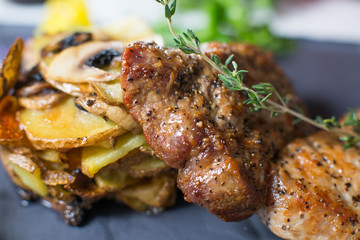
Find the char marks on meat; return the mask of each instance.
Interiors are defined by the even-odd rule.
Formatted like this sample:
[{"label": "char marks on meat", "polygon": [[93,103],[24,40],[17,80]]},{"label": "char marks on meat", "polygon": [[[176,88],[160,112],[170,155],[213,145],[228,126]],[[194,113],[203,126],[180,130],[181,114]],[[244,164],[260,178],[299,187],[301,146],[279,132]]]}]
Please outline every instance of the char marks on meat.
[{"label": "char marks on meat", "polygon": [[[204,207],[226,221],[239,221],[250,216],[263,204],[269,163],[274,154],[278,150],[293,136],[295,130],[290,116],[284,115],[270,119],[268,112],[251,113],[243,103],[247,93],[230,91],[222,84],[213,68],[197,55],[187,55],[178,50],[163,49],[152,43],[134,43],[127,48],[123,54],[122,77],[121,81],[124,93],[124,103],[132,115],[142,126],[146,140],[152,148],[168,165],[179,169],[178,186],[183,192],[186,200]],[[271,55],[247,44],[229,44],[210,43],[204,49],[207,55],[216,54],[223,61],[232,54],[239,67],[250,71],[245,77],[245,83],[250,86],[262,82],[269,82],[279,89],[281,94],[298,103],[290,84],[276,64]]]}]

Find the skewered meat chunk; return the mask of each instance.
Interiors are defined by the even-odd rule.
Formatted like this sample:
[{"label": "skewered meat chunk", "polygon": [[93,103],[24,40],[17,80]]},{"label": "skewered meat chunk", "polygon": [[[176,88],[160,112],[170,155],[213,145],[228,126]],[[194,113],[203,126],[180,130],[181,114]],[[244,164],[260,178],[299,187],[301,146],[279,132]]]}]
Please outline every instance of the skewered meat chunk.
[{"label": "skewered meat chunk", "polygon": [[[183,192],[186,200],[204,207],[226,221],[237,221],[250,217],[264,202],[268,170],[270,158],[294,135],[295,129],[290,116],[284,115],[270,119],[267,112],[252,113],[244,103],[247,94],[231,91],[223,86],[213,68],[197,55],[188,55],[176,50],[167,50],[150,43],[139,43],[128,46],[123,55],[122,74],[121,82],[123,89],[124,104],[132,115],[142,126],[147,142],[152,148],[168,165],[179,169],[178,186]],[[205,48],[207,55],[217,54],[223,62],[233,53],[234,59],[241,68],[250,71],[245,77],[245,83],[250,86],[262,82],[269,82],[280,90],[280,94],[298,104],[298,100],[285,76],[275,63],[271,55],[263,52],[257,48],[244,44],[236,44],[224,45],[210,42]]]},{"label": "skewered meat chunk", "polygon": [[360,182],[357,174],[360,170],[360,161],[359,148],[352,148],[344,150],[338,136],[325,132],[318,132],[306,138],[297,139],[288,145],[282,152],[278,160],[271,167],[271,176],[269,180],[269,188],[266,205],[259,210],[258,215],[265,225],[269,227],[272,232],[285,239],[360,239],[360,226],[358,217],[360,213]]}]

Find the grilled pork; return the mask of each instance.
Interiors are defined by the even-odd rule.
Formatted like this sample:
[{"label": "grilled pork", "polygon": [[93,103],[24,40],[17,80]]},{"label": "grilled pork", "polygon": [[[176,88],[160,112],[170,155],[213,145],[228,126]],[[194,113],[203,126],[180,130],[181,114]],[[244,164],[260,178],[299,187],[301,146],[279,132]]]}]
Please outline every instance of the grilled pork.
[{"label": "grilled pork", "polygon": [[279,158],[271,167],[271,176],[269,180],[269,190],[267,196],[266,205],[259,210],[258,215],[265,225],[278,236],[287,239],[360,239],[360,233],[359,215],[360,211],[360,182],[357,174],[360,170],[360,161],[359,148],[352,148],[344,150],[337,136],[324,132],[318,132],[306,138],[297,139],[284,148]]},{"label": "grilled pork", "polygon": [[[238,221],[249,217],[264,203],[266,186],[270,160],[283,145],[296,134],[291,116],[285,115],[270,119],[267,112],[251,113],[243,102],[247,98],[246,93],[230,91],[220,81],[215,70],[197,55],[187,55],[178,50],[168,50],[151,43],[134,43],[125,50],[123,57],[121,82],[124,93],[124,103],[132,115],[142,126],[146,140],[159,157],[169,165],[178,169],[178,187],[183,191],[185,200],[204,207],[214,214],[226,221]],[[248,70],[244,82],[249,86],[263,82],[271,83],[293,103],[299,104],[289,82],[274,61],[271,55],[246,44],[226,44],[210,43],[205,47],[206,55],[217,54],[223,62],[232,54],[240,68]]]}]

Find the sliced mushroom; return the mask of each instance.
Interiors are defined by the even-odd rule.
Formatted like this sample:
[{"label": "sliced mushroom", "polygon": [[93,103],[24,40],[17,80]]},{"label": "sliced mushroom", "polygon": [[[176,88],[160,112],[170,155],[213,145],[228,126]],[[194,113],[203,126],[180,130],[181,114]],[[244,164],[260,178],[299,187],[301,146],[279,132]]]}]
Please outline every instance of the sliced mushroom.
[{"label": "sliced mushroom", "polygon": [[14,87],[18,79],[18,73],[21,65],[22,57],[22,52],[24,44],[22,39],[18,38],[13,44],[10,48],[10,49],[8,53],[1,66],[0,64],[0,99],[4,97],[10,89]]},{"label": "sliced mushroom", "polygon": [[15,95],[20,98],[23,97],[28,97],[33,96],[39,93],[45,89],[47,89],[51,88],[52,85],[49,83],[44,81],[42,82],[37,82],[27,86],[21,88],[17,90],[16,89]]},{"label": "sliced mushroom", "polygon": [[90,33],[81,32],[77,32],[70,35],[62,34],[57,35],[59,36],[54,37],[53,41],[52,41],[46,46],[41,50],[41,56],[44,57],[52,55],[60,52],[70,47],[79,45],[92,40],[92,34]]},{"label": "sliced mushroom", "polygon": [[37,95],[28,97],[20,97],[19,100],[19,105],[28,109],[31,109],[38,110],[50,108],[61,102],[62,100],[66,98],[66,94],[61,92],[55,91],[44,91]]},{"label": "sliced mushroom", "polygon": [[93,96],[85,95],[87,96],[82,96],[76,99],[75,103],[79,105],[87,111],[96,115],[100,116],[104,116],[108,118],[116,123],[123,128],[129,131],[137,132],[141,132],[141,128],[137,121],[135,121],[129,113],[123,107],[119,106],[113,106],[106,103],[97,97]]},{"label": "sliced mushroom", "polygon": [[63,92],[75,97],[78,97],[84,94],[90,94],[95,92],[94,88],[88,83],[81,83],[75,84],[77,83],[68,83],[59,81],[55,81],[50,79],[46,79],[46,81],[52,85],[55,88]]},{"label": "sliced mushroom", "polygon": [[38,70],[35,68],[33,68],[21,83],[20,81],[17,87],[20,88],[16,90],[15,95],[18,97],[19,105],[26,108],[31,109],[42,109],[49,108],[55,105],[65,98],[66,94],[57,90],[53,88],[51,84],[47,82],[45,82]]},{"label": "sliced mushroom", "polygon": [[120,72],[112,72],[103,70],[87,64],[89,59],[106,50],[111,49],[118,52],[120,54],[123,52],[124,46],[121,42],[114,42],[116,41],[108,42],[93,41],[91,42],[85,43],[75,47],[68,48],[56,55],[52,61],[48,65],[46,60],[40,63],[40,71],[46,79],[68,83],[89,83],[90,81],[101,82],[111,81],[120,77]]},{"label": "sliced mushroom", "polygon": [[33,95],[42,90],[43,88],[52,86],[49,83],[45,82],[43,77],[40,72],[38,68],[38,64],[28,71],[24,71],[19,77],[19,79],[17,82],[15,86],[15,91],[16,89],[15,95],[25,97]]},{"label": "sliced mushroom", "polygon": [[19,118],[22,126],[28,138],[34,147],[39,150],[48,149],[68,149],[83,146],[90,146],[112,137],[118,136],[127,131],[111,121],[87,112],[80,110],[75,106],[74,99],[69,98],[50,109],[39,110],[25,109],[20,110]]}]

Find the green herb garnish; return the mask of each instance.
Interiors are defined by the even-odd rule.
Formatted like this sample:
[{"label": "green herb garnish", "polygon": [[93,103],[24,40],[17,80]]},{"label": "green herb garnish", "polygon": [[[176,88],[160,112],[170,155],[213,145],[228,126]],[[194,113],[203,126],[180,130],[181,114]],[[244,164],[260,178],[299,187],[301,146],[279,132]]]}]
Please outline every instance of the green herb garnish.
[{"label": "green herb garnish", "polygon": [[[232,61],[233,55],[228,58],[223,64],[218,56],[212,55],[211,59],[204,54],[199,47],[201,43],[199,39],[192,30],[189,29],[185,32],[179,35],[174,31],[172,24],[172,17],[175,13],[176,9],[176,0],[154,0],[165,7],[165,17],[167,20],[170,31],[174,37],[175,46],[187,54],[196,54],[202,57],[207,62],[217,71],[219,72],[218,76],[225,86],[232,91],[245,91],[249,97],[244,103],[248,105],[251,111],[266,110],[270,112],[270,118],[281,114],[288,113],[296,118],[295,123],[299,121],[303,121],[313,126],[326,131],[335,133],[341,135],[340,140],[344,142],[343,148],[349,148],[360,142],[360,120],[357,116],[356,112],[352,109],[347,116],[345,122],[344,126],[351,126],[351,132],[342,131],[340,122],[334,117],[326,119],[318,117],[314,120],[305,116],[297,106],[293,109],[288,107],[288,99],[282,97],[276,89],[270,83],[262,83],[255,85],[250,88],[243,83],[243,73],[248,72],[245,70],[238,70],[238,66],[236,62]],[[269,99],[271,95],[275,95],[278,100],[277,102]],[[231,71],[227,66],[231,63],[234,70]]]}]

